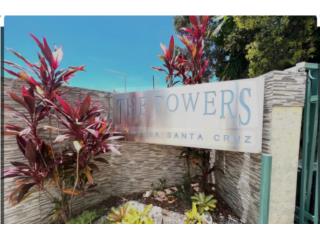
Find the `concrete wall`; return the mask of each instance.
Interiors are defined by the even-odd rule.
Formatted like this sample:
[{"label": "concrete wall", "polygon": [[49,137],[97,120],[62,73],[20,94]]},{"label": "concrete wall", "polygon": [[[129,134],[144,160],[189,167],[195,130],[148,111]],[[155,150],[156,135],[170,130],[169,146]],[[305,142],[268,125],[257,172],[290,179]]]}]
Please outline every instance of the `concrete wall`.
[{"label": "concrete wall", "polygon": [[[90,194],[74,202],[73,209],[77,210],[91,206],[104,200],[113,195],[118,195],[144,191],[150,189],[151,183],[157,183],[159,178],[166,178],[168,185],[175,185],[181,183],[185,170],[184,161],[178,158],[181,148],[166,146],[127,142],[122,142],[121,152],[122,156],[110,156],[109,161],[109,165],[100,164],[100,171],[95,176],[95,180],[98,184],[98,189],[101,194]],[[5,179],[5,187],[4,191],[5,202],[4,217],[5,223],[33,223],[48,222],[46,217],[50,210],[51,206],[44,194],[34,193],[21,203],[13,207],[8,203],[7,198],[13,186],[13,179]],[[106,92],[89,90],[71,87],[66,89],[68,93],[66,98],[74,102],[82,99],[85,94],[89,93],[94,101],[98,101],[106,111],[104,113],[106,116],[111,110],[112,104],[110,104],[111,98],[111,94]],[[4,163],[5,167],[10,166],[10,161],[16,161],[24,159],[19,151],[14,137],[5,136],[4,141]],[[5,104],[9,105],[18,109],[21,107],[7,96],[8,91],[20,92],[22,81],[5,79],[4,84]],[[15,119],[10,117],[5,110],[5,123],[13,122],[17,123]]]}]

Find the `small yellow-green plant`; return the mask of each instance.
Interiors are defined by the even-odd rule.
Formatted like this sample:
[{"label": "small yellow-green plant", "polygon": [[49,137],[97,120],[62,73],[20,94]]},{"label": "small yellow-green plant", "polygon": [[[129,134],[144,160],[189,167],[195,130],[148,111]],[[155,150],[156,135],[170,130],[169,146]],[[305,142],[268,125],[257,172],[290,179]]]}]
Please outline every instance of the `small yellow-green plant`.
[{"label": "small yellow-green plant", "polygon": [[197,207],[198,206],[194,203],[192,203],[192,209],[186,212],[185,213],[186,219],[185,217],[184,223],[189,224],[204,224],[206,223],[205,219],[204,214],[199,213]]},{"label": "small yellow-green plant", "polygon": [[202,213],[209,212],[213,211],[216,207],[217,200],[216,199],[215,200],[213,195],[206,195],[203,193],[198,193],[191,197],[192,201],[197,207],[198,211],[202,214]]},{"label": "small yellow-green plant", "polygon": [[151,212],[152,205],[148,205],[142,210],[144,211],[140,211],[134,207],[127,203],[117,208],[112,208],[107,218],[107,219],[109,223],[124,224],[154,224],[154,220],[149,216],[150,210]]}]

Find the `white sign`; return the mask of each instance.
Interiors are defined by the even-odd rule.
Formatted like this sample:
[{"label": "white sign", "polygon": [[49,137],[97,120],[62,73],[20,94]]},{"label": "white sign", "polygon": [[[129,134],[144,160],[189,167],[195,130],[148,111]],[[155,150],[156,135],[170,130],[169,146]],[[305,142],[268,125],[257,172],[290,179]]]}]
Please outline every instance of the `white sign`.
[{"label": "white sign", "polygon": [[139,92],[123,93],[114,95],[114,107],[113,122],[116,130],[127,132],[127,139],[140,142],[221,150],[257,153],[261,152],[262,138],[263,109],[264,91],[264,80],[259,78],[241,80],[218,82],[169,88],[149,91]]}]

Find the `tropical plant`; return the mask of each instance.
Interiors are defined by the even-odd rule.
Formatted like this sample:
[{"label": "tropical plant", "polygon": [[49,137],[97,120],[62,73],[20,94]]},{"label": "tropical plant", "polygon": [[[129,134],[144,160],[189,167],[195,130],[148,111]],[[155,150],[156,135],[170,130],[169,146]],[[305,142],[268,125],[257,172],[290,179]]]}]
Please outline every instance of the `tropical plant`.
[{"label": "tropical plant", "polygon": [[191,197],[193,203],[197,206],[198,209],[201,214],[206,212],[210,212],[214,210],[216,207],[217,200],[215,200],[213,195],[206,195],[203,193],[198,193]]},{"label": "tropical plant", "polygon": [[[244,78],[253,77],[275,69],[281,70],[294,65],[298,62],[304,61],[309,62],[320,62],[320,31],[317,27],[317,20],[316,16],[211,16],[208,26],[208,32],[204,41],[205,45],[204,50],[204,54],[209,61],[209,67],[206,75],[210,76],[214,75],[221,80],[239,79]],[[188,16],[176,16],[174,19],[174,27],[179,34],[182,28],[192,26]]]},{"label": "tropical plant", "polygon": [[180,82],[183,84],[195,84],[202,83],[204,75],[208,67],[208,61],[204,55],[204,41],[206,34],[208,24],[209,20],[209,16],[198,17],[194,16],[189,17],[192,26],[181,29],[182,33],[178,37],[185,47],[185,49],[177,48],[175,47],[174,38],[175,37],[171,36],[169,45],[168,49],[164,44],[160,44],[163,54],[159,58],[164,62],[162,67],[153,67],[155,70],[167,73],[166,79],[168,88],[175,85]]},{"label": "tropical plant", "polygon": [[186,212],[185,213],[185,218],[184,223],[189,224],[205,224],[206,222],[204,214],[199,212],[195,203],[192,203],[192,209]]},{"label": "tropical plant", "polygon": [[[61,86],[69,81],[76,72],[85,70],[83,66],[77,67],[69,67],[65,69],[58,69],[63,55],[62,48],[56,48],[53,52],[44,37],[42,42],[35,36],[31,35],[41,51],[38,54],[39,63],[32,63],[16,51],[10,50],[13,54],[25,63],[26,68],[9,61],[4,61],[6,66],[4,70],[11,75],[26,82],[27,86],[22,87],[20,96],[13,92],[9,93],[11,99],[19,104],[23,109],[16,109],[9,106],[5,106],[21,124],[6,124],[4,133],[15,136],[19,149],[24,157],[24,162],[17,161],[11,162],[12,166],[4,170],[4,178],[15,178],[16,185],[9,197],[10,202],[14,205],[19,203],[34,191],[40,191],[45,193],[55,206],[53,214],[56,221],[65,222],[71,215],[71,202],[72,198],[94,190],[94,182],[92,173],[98,169],[96,162],[106,162],[101,154],[111,151],[118,154],[117,146],[109,141],[120,138],[112,133],[110,122],[101,116],[102,109],[97,106],[91,104],[91,97],[87,96],[74,107],[63,98],[64,93]],[[53,120],[58,125],[53,127]]]},{"label": "tropical plant", "polygon": [[81,214],[74,218],[71,219],[66,223],[71,224],[90,224],[95,223],[93,222],[99,218],[99,214],[97,214],[97,212],[93,210],[91,211],[88,210],[81,213]]},{"label": "tropical plant", "polygon": [[107,215],[107,219],[109,223],[126,224],[154,224],[154,220],[149,216],[151,210],[153,206],[151,204],[146,206],[142,211],[140,211],[134,207],[129,204],[131,203],[127,203],[117,208],[112,208],[108,216]]},{"label": "tropical plant", "polygon": [[[178,36],[185,47],[184,49],[179,48],[175,48],[173,36],[171,36],[170,43],[168,48],[161,44],[163,55],[159,58],[164,61],[163,67],[154,67],[155,70],[165,72],[167,75],[166,79],[168,87],[171,87],[180,82],[185,85],[196,84],[200,84],[209,80],[208,70],[209,66],[209,59],[205,54],[205,41],[207,38],[208,32],[208,28],[211,18],[208,16],[195,17],[197,16],[189,16],[188,20],[190,24],[187,26],[185,25],[179,29]],[[180,155],[186,159],[189,176],[190,168],[189,163],[191,159],[195,160],[194,156],[197,155],[200,162],[195,164],[200,168],[202,174],[201,181],[201,186],[204,192],[209,192],[210,190],[208,179],[213,170],[210,165],[210,151],[201,149],[186,148]]]}]

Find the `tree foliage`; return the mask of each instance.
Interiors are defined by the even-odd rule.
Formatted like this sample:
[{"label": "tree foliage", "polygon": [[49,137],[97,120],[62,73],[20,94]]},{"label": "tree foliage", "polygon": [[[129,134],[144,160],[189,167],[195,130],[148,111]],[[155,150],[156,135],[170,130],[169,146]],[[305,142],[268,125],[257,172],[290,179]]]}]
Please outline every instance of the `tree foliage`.
[{"label": "tree foliage", "polygon": [[[220,79],[226,80],[249,77],[253,77],[275,69],[281,70],[294,65],[298,62],[304,61],[313,62],[320,62],[320,32],[316,25],[316,18],[311,16],[228,16],[224,17],[212,17],[208,26],[209,30],[205,40],[205,53],[209,61],[208,76],[215,75]],[[179,16],[174,19],[175,29],[179,32],[181,28],[190,24],[187,17]]]}]

